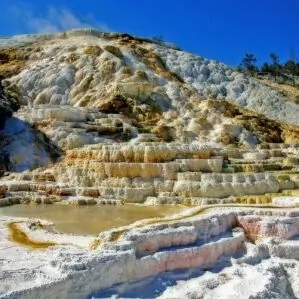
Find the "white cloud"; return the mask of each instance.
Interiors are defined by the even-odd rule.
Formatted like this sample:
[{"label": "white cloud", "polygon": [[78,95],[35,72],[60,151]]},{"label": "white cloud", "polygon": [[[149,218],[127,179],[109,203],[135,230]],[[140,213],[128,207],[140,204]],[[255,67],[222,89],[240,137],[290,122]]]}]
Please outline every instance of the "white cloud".
[{"label": "white cloud", "polygon": [[49,8],[45,13],[39,13],[25,5],[21,4],[20,5],[12,7],[12,12],[17,19],[23,27],[24,31],[28,31],[32,33],[51,33],[64,31],[76,28],[88,28],[92,27],[104,31],[111,31],[108,25],[102,23],[97,20],[93,15],[81,16],[77,16],[71,11],[65,8],[61,8],[53,7]]}]

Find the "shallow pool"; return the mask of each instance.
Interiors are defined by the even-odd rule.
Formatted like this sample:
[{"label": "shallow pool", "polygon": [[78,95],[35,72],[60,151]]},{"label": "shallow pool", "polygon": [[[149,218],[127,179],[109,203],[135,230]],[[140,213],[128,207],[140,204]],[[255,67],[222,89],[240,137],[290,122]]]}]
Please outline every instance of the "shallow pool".
[{"label": "shallow pool", "polygon": [[95,235],[101,232],[111,228],[127,225],[139,220],[143,219],[163,216],[178,212],[183,208],[174,206],[146,206],[124,205],[117,205],[113,206],[107,205],[85,206],[41,205],[28,204],[30,205],[17,205],[0,208],[0,215],[45,219],[55,223],[55,227],[58,231],[66,233]]}]

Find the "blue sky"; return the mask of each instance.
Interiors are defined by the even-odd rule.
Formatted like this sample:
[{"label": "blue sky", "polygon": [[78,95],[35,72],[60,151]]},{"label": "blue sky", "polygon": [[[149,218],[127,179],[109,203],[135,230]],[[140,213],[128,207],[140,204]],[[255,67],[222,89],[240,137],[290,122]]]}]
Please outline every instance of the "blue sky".
[{"label": "blue sky", "polygon": [[149,1],[135,0],[42,0],[29,0],[23,1],[1,0],[0,23],[0,36],[5,36],[25,33],[48,32],[64,30],[76,27],[97,27],[103,30],[131,33],[139,36],[150,37],[162,35],[166,41],[173,42],[185,50],[232,65],[237,65],[246,52],[254,53],[260,62],[267,60],[270,52],[276,52],[283,61],[289,57],[292,50],[299,59],[299,0],[183,0],[153,0]]}]

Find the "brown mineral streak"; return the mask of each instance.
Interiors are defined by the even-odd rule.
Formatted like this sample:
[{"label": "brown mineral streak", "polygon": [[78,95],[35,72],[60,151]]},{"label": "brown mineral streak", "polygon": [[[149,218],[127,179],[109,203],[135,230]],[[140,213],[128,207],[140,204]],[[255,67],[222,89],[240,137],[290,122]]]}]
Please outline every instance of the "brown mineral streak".
[{"label": "brown mineral streak", "polygon": [[10,236],[11,240],[19,244],[30,248],[31,249],[45,249],[56,245],[56,243],[52,242],[47,242],[37,241],[31,240],[25,232],[21,230],[19,226],[18,227],[18,222],[12,222],[7,224],[7,226],[9,229],[11,234]]}]

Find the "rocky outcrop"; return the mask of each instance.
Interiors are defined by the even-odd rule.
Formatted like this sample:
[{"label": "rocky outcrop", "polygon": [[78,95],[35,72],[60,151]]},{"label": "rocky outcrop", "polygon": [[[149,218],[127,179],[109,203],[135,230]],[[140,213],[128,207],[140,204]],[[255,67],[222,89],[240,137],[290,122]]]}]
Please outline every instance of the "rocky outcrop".
[{"label": "rocky outcrop", "polygon": [[[8,90],[18,90],[21,108],[11,120],[10,127],[23,129],[31,138],[16,138],[12,146],[8,148],[10,162],[14,167],[5,169],[21,171],[43,165],[52,161],[40,138],[50,144],[56,144],[66,152],[60,162],[47,168],[6,176],[1,182],[1,205],[32,202],[39,203],[103,204],[108,203],[182,204],[189,205],[240,204],[272,204],[272,198],[297,189],[299,185],[296,175],[297,127],[294,118],[297,108],[274,92],[224,65],[146,41],[120,35],[109,35],[86,31],[74,31],[61,36],[38,37],[29,48],[25,46],[22,50],[26,54],[26,67],[11,75],[4,83]],[[36,146],[28,153],[28,143]],[[272,109],[277,104],[280,109]],[[263,105],[257,105],[263,100]]]}]

